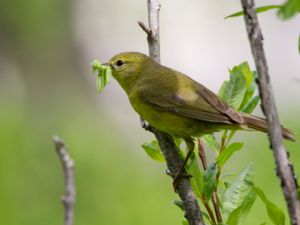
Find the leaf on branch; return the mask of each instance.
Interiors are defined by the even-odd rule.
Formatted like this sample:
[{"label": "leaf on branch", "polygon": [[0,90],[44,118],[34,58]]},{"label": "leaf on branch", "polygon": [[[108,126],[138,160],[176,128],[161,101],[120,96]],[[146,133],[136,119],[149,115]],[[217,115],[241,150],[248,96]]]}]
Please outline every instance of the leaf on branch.
[{"label": "leaf on branch", "polygon": [[300,1],[298,0],[289,0],[284,4],[283,4],[281,8],[280,8],[278,12],[278,16],[282,19],[289,19],[296,15],[296,14],[300,12]]},{"label": "leaf on branch", "polygon": [[266,207],[269,218],[270,218],[274,225],[284,225],[285,223],[285,216],[282,210],[272,202],[269,200],[267,198],[265,194],[262,189],[257,186],[255,186],[254,189],[256,193],[259,197],[264,203]]},{"label": "leaf on branch", "polygon": [[158,143],[158,141],[154,140],[150,143],[146,143],[142,144],[142,146],[145,151],[149,157],[157,161],[161,162],[165,162],[165,159],[162,153],[161,152],[160,147]]},{"label": "leaf on branch", "polygon": [[[267,6],[257,7],[256,10],[257,13],[261,13],[266,11],[274,9],[278,9],[282,7],[281,5],[271,5]],[[244,15],[243,11],[238,11],[240,12],[237,12],[225,17],[224,19],[226,19],[236,17],[242,16]]]},{"label": "leaf on branch", "polygon": [[241,149],[243,145],[243,143],[232,143],[221,152],[216,159],[216,161],[219,166],[223,166],[232,155],[235,151],[237,151]]},{"label": "leaf on branch", "polygon": [[[231,106],[237,110],[242,111],[247,105],[247,110],[252,112],[258,103],[258,98],[253,100],[253,96],[257,88],[256,81],[257,75],[255,71],[251,71],[249,66],[247,62],[244,62],[237,66],[236,66],[231,70],[229,70],[230,74],[230,78],[229,81],[225,81],[222,85],[218,93],[219,96]],[[252,101],[253,101],[249,106],[248,104]]]},{"label": "leaf on branch", "polygon": [[231,106],[235,109],[239,108],[243,100],[246,90],[246,86],[247,82],[242,72],[238,66],[237,66],[230,70],[229,69],[230,75],[230,79],[227,83],[222,85],[221,90],[219,91],[222,95],[220,97]]},{"label": "leaf on branch", "polygon": [[230,225],[234,225],[243,224],[242,221],[244,221],[250,211],[253,204],[256,199],[256,194],[254,190],[251,190],[251,192],[249,192],[244,200],[240,206],[234,210],[233,211],[230,215],[227,221],[227,224]]},{"label": "leaf on branch", "polygon": [[188,173],[193,176],[190,179],[190,183],[194,191],[196,196],[199,197],[202,195],[203,189],[203,182],[204,184],[203,177],[203,173],[201,169],[200,168],[198,157],[196,157],[194,153],[191,156],[189,165],[188,169]]},{"label": "leaf on branch", "polygon": [[256,107],[259,102],[260,98],[257,94],[256,96],[251,99],[245,106],[241,111],[246,113],[249,114],[253,112],[253,111]]},{"label": "leaf on branch", "polygon": [[97,79],[96,83],[99,94],[100,93],[110,81],[110,78],[112,75],[111,67],[107,65],[102,65],[100,61],[96,59],[91,63],[92,67],[92,72],[95,73],[96,73]]},{"label": "leaf on branch", "polygon": [[203,178],[203,196],[205,199],[207,201],[211,199],[214,189],[215,191],[216,186],[216,182],[217,166],[216,162],[212,162],[214,163],[211,163],[207,169],[208,170],[205,170]]},{"label": "leaf on branch", "polygon": [[220,148],[219,144],[216,139],[214,135],[208,134],[209,135],[204,135],[201,137],[201,141],[202,139],[204,143],[210,148],[216,152],[219,152]]},{"label": "leaf on branch", "polygon": [[238,224],[242,224],[241,221],[244,220],[251,208],[255,200],[255,193],[254,188],[252,182],[254,173],[252,164],[249,164],[244,170],[240,172],[240,173],[236,179],[225,192],[224,195],[223,209],[225,221],[230,222],[230,225],[240,223]]},{"label": "leaf on branch", "polygon": [[183,220],[182,221],[182,225],[189,225],[188,221],[185,219]]},{"label": "leaf on branch", "polygon": [[182,138],[174,137],[173,136],[173,140],[175,144],[179,149],[180,147],[180,146],[183,140]]},{"label": "leaf on branch", "polygon": [[185,211],[184,208],[183,202],[179,200],[174,200],[172,201],[174,205],[175,205],[180,209],[183,211]]},{"label": "leaf on branch", "polygon": [[247,62],[246,62],[239,65],[239,68],[243,74],[247,82],[246,87],[246,91],[242,102],[238,110],[239,111],[243,110],[242,109],[249,101],[253,96],[257,88],[256,81],[257,76],[256,71],[252,71],[251,73],[249,66]]}]

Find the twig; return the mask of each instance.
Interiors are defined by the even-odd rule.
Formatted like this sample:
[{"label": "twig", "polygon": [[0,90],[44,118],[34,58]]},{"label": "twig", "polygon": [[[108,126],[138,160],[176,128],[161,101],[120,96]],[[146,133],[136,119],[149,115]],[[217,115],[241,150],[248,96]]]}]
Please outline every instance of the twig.
[{"label": "twig", "polygon": [[270,81],[266,59],[263,47],[263,39],[256,12],[254,0],[241,0],[244,12],[244,17],[251,48],[255,63],[258,76],[258,83],[262,104],[263,111],[267,119],[269,127],[269,139],[274,156],[276,164],[277,176],[280,177],[282,190],[284,194],[288,209],[291,222],[294,225],[300,225],[300,202],[297,196],[297,181],[293,171],[293,166],[289,161],[287,152],[283,143],[282,132],[277,113],[276,106]]},{"label": "twig", "polygon": [[152,38],[153,36],[151,30],[147,28],[145,24],[143,22],[139,21],[138,22],[139,25],[145,33]]},{"label": "twig", "polygon": [[217,193],[217,186],[216,188],[213,192],[212,199],[214,209],[218,223],[222,223],[223,219],[222,221],[222,218],[219,206],[219,201]]},{"label": "twig", "polygon": [[[217,184],[215,189],[213,192],[212,200],[215,213],[217,220],[220,224],[222,222],[222,218],[219,206],[219,201],[217,193],[217,190],[219,178],[220,177],[216,176],[216,180]],[[199,157],[201,161],[203,169],[206,170],[207,168],[207,161],[204,147],[203,143],[199,137],[198,140],[198,149]],[[220,176],[221,171],[219,167],[218,169],[219,175]],[[207,208],[206,205],[205,207]],[[209,205],[208,206],[209,208]]]},{"label": "twig", "polygon": [[[159,15],[160,5],[158,0],[147,0],[148,11],[148,15],[149,29],[141,22],[139,22],[140,27],[147,33],[147,37],[149,49],[149,54],[151,58],[160,63],[160,54],[159,31]],[[190,225],[204,225],[204,224],[201,212],[195,196],[189,182],[188,178],[183,177],[183,178],[179,180],[177,187],[177,192],[179,195],[184,206],[185,216],[188,221]],[[158,141],[163,154],[166,160],[168,168],[171,174],[175,174],[179,171],[183,164],[183,161],[175,144],[171,136],[158,130],[153,127],[148,125],[146,130],[150,131],[154,134]]]},{"label": "twig", "polygon": [[206,170],[208,165],[207,166],[207,161],[205,153],[205,151],[203,143],[199,137],[198,140],[198,151],[199,157],[201,161],[203,169]]},{"label": "twig", "polygon": [[64,225],[73,225],[74,217],[74,210],[75,194],[74,173],[74,163],[72,159],[70,157],[64,142],[59,137],[55,136],[54,135],[53,140],[55,147],[55,149],[58,155],[62,165],[63,169],[65,185],[65,193],[62,197],[62,201],[65,209],[64,220]]},{"label": "twig", "polygon": [[212,225],[216,225],[217,224],[215,219],[214,214],[210,207],[208,202],[203,198],[201,196],[200,200],[201,198],[201,201],[206,209],[210,218]]}]

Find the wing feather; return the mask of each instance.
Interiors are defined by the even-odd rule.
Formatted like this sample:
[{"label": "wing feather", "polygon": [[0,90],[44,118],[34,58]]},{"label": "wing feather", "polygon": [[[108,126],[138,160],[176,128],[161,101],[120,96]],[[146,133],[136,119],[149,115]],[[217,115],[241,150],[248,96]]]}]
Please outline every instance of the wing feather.
[{"label": "wing feather", "polygon": [[198,120],[206,121],[210,122],[231,124],[234,123],[242,124],[244,122],[240,114],[233,109],[215,94],[211,91],[198,83],[194,81],[193,85],[196,85],[195,88],[180,88],[176,90],[171,91],[167,88],[154,91],[147,88],[141,88],[138,94],[141,99],[146,103],[158,110],[171,112],[177,114],[181,116]]}]

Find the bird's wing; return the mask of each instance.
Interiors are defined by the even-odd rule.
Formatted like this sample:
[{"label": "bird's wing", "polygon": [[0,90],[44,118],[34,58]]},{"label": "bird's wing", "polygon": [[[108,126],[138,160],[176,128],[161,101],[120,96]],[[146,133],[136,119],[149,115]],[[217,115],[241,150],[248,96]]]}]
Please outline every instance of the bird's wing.
[{"label": "bird's wing", "polygon": [[225,123],[229,124],[236,123],[240,124],[244,122],[243,119],[238,112],[237,112],[211,91],[200,84],[195,82],[194,84],[194,88],[182,88],[178,90],[169,92],[170,89],[162,89],[154,91],[153,89],[149,90],[148,88],[139,90],[139,97],[146,103],[159,110],[172,112],[181,116],[204,121],[219,123]]}]

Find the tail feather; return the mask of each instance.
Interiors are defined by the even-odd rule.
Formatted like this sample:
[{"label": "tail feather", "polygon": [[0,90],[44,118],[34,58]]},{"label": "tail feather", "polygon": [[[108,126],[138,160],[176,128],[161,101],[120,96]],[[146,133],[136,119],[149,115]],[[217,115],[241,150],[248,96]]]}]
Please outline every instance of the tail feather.
[{"label": "tail feather", "polygon": [[[266,119],[255,116],[249,115],[244,115],[243,119],[245,120],[246,124],[249,128],[261,131],[267,133],[268,131],[268,125]],[[294,134],[292,130],[285,128],[282,126],[281,125],[282,129],[282,133],[284,138],[288,140],[295,141]]]}]

